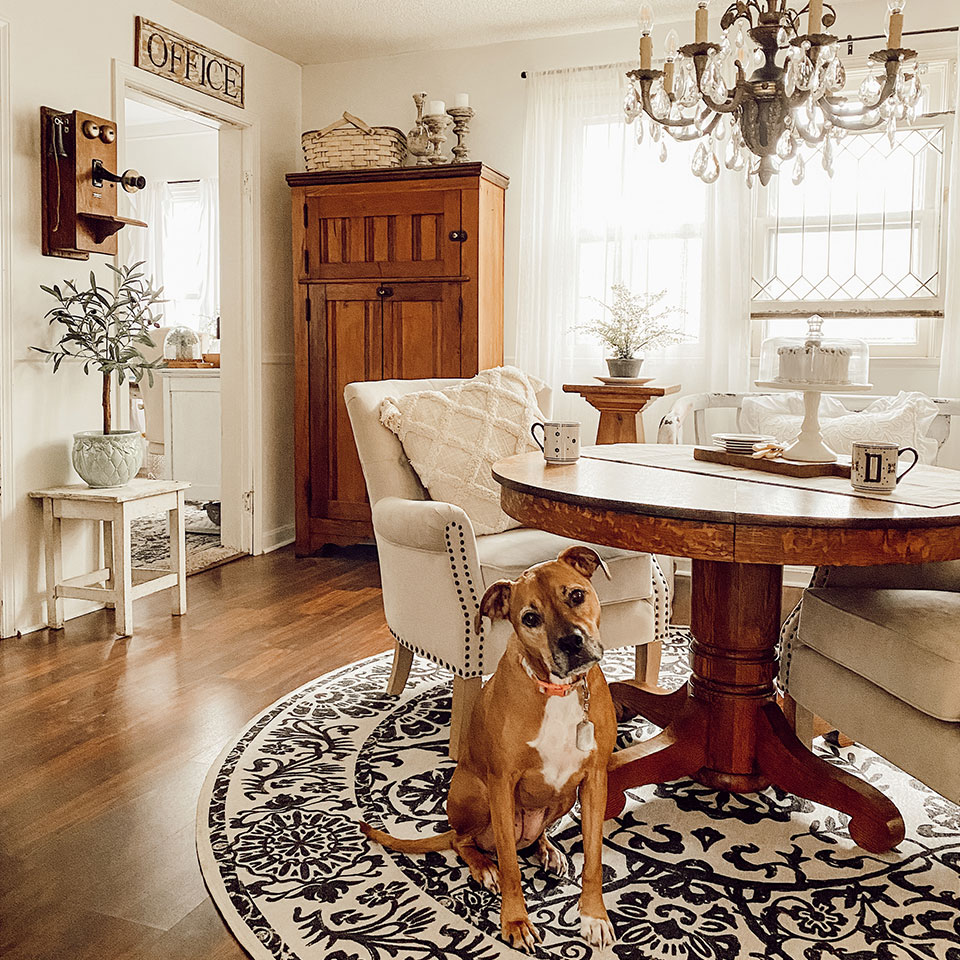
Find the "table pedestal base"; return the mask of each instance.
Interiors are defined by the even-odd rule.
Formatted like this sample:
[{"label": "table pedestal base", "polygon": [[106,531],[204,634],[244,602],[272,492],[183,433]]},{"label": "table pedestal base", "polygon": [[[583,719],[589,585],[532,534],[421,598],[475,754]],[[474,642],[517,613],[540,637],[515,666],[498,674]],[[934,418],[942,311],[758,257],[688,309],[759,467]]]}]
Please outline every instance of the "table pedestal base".
[{"label": "table pedestal base", "polygon": [[607,817],[617,816],[624,808],[626,788],[690,777],[712,788],[751,793],[774,784],[791,793],[848,813],[851,838],[867,851],[879,853],[898,845],[906,831],[897,807],[872,786],[814,755],[797,739],[776,702],[773,683],[779,627],[782,570],[779,566],[694,560],[692,584],[692,675],[688,685],[671,693],[633,681],[610,684],[619,715],[642,715],[665,730],[656,737],[614,753],[609,771]]}]

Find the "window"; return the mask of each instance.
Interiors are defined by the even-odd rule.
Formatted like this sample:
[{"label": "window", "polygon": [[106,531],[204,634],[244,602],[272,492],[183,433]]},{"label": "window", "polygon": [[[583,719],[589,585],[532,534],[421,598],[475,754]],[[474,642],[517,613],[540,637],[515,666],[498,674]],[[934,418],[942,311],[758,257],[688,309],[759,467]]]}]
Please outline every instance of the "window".
[{"label": "window", "polygon": [[[580,210],[576,210],[578,243],[578,325],[596,316],[602,309],[593,298],[610,301],[610,284],[622,281],[631,291],[669,291],[663,303],[680,309],[675,322],[694,343],[700,335],[703,240],[707,187],[689,173],[691,146],[668,140],[669,159],[661,164],[657,149],[648,142],[637,146],[632,135],[624,139],[622,117],[591,121],[583,126],[583,150]],[[601,347],[593,338],[578,333],[574,340],[579,356],[600,356]]]},{"label": "window", "polygon": [[164,222],[163,253],[164,314],[166,325],[184,325],[197,330],[203,329],[210,319],[202,316],[201,304],[206,277],[206,260],[202,246],[203,205],[200,181],[169,182],[169,191],[163,213]]},{"label": "window", "polygon": [[[806,316],[816,312],[831,317],[830,333],[867,339],[878,356],[934,356],[938,317],[942,317],[944,284],[942,266],[946,235],[944,184],[947,174],[952,116],[934,113],[898,130],[892,146],[884,129],[849,134],[837,144],[832,180],[822,166],[820,153],[808,158],[805,181],[798,187],[791,182],[791,160],[765,190],[758,190],[754,240],[752,288],[755,354],[763,337],[804,332]],[[945,61],[929,66],[926,112],[943,106],[948,67]],[[848,88],[856,89],[865,74],[852,74]]]}]

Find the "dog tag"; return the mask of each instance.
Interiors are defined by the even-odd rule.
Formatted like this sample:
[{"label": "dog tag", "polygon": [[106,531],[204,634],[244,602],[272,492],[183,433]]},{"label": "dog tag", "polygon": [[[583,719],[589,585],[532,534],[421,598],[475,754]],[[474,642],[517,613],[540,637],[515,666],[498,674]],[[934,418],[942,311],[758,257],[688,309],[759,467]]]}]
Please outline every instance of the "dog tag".
[{"label": "dog tag", "polygon": [[595,746],[594,726],[592,722],[588,720],[583,720],[577,725],[576,732],[576,746],[579,751],[584,752],[591,752]]}]

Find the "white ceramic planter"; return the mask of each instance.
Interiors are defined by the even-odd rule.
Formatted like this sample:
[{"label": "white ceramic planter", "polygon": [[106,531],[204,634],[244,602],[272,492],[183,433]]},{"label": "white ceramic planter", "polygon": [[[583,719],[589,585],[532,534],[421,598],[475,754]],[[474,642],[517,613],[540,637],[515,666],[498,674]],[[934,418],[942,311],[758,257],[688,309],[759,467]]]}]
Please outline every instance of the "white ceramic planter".
[{"label": "white ceramic planter", "polygon": [[100,431],[86,431],[74,434],[72,457],[74,469],[89,486],[97,488],[126,485],[137,474],[142,464],[143,451],[142,436],[137,430],[113,431],[107,435]]}]

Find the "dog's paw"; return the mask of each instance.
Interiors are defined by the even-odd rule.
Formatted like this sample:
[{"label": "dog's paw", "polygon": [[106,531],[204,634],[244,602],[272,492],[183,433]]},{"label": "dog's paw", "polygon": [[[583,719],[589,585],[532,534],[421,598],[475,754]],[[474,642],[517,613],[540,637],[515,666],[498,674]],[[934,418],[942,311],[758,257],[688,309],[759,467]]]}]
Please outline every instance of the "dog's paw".
[{"label": "dog's paw", "polygon": [[526,952],[534,952],[536,943],[541,939],[536,930],[527,917],[516,921],[501,920],[501,937],[513,948]]},{"label": "dog's paw", "polygon": [[538,847],[538,859],[543,869],[548,873],[561,878],[565,878],[569,875],[567,861],[557,848],[545,838],[542,838]]},{"label": "dog's paw", "polygon": [[500,894],[500,877],[498,868],[495,864],[491,863],[473,873],[474,879],[487,890],[494,894]]},{"label": "dog's paw", "polygon": [[598,917],[581,915],[581,936],[593,947],[597,949],[605,949],[613,945],[616,941],[614,927],[607,916]]}]

